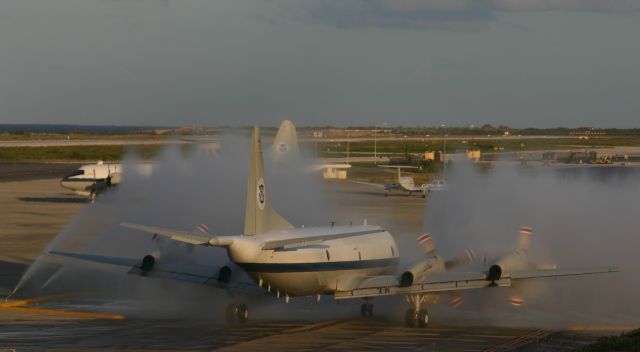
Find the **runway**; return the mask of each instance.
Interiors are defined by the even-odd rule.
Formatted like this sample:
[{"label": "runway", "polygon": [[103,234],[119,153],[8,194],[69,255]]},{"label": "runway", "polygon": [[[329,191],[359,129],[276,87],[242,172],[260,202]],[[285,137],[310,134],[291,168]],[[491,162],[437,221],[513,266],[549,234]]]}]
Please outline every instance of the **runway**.
[{"label": "runway", "polygon": [[597,335],[581,332],[558,332],[541,329],[515,329],[488,327],[463,327],[435,325],[427,330],[407,328],[382,320],[339,320],[316,323],[290,322],[266,323],[253,323],[243,326],[211,326],[205,322],[161,321],[94,321],[90,322],[62,321],[39,323],[21,323],[1,324],[0,346],[19,350],[36,350],[44,346],[52,350],[106,350],[119,349],[152,350],[231,351],[291,350],[296,351],[392,351],[405,350],[428,351],[561,351],[586,345],[596,339]]},{"label": "runway", "polygon": [[[469,314],[448,314],[446,306],[432,310],[433,324],[427,329],[405,328],[402,323],[402,300],[376,302],[378,317],[373,319],[359,319],[359,301],[336,305],[328,297],[319,306],[295,302],[287,306],[286,313],[279,313],[284,305],[274,300],[265,308],[257,308],[249,325],[228,325],[207,316],[211,307],[201,307],[204,316],[155,319],[132,315],[120,320],[96,319],[89,316],[56,315],[42,310],[2,311],[0,322],[0,349],[33,350],[110,350],[114,349],[207,351],[212,350],[234,351],[255,350],[344,351],[363,350],[488,351],[561,351],[593,342],[602,333],[610,334],[616,331],[598,332],[583,330],[524,328],[509,324],[501,326],[499,318],[488,325]],[[46,178],[27,181],[0,182],[0,242],[0,293],[8,294],[30,262],[34,260],[48,243],[87,202],[84,198],[67,194],[58,184],[58,179]],[[424,198],[400,195],[387,197],[377,189],[349,183],[328,183],[327,196],[340,205],[333,216],[339,224],[365,216],[372,222],[381,223],[399,238],[412,238],[420,233],[424,214]],[[43,303],[37,308],[96,311],[109,314],[120,313],[116,302],[105,307],[67,303]],[[355,210],[346,215],[346,208]],[[203,290],[202,295],[210,294]]]}]

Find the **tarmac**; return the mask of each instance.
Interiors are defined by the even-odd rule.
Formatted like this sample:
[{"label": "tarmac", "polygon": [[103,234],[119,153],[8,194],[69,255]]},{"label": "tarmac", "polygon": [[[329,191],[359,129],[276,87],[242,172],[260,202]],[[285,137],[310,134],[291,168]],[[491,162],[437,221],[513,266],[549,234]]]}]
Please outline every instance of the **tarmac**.
[{"label": "tarmac", "polygon": [[[0,307],[0,350],[83,350],[98,351],[120,349],[143,350],[238,351],[253,350],[338,351],[368,350],[477,351],[561,351],[589,344],[603,334],[615,333],[628,327],[595,329],[585,328],[542,329],[537,327],[502,326],[498,323],[488,325],[469,317],[452,319],[441,313],[432,314],[432,322],[428,329],[407,328],[393,311],[397,302],[388,305],[381,301],[376,306],[381,314],[372,319],[359,318],[358,302],[338,308],[329,302],[316,308],[324,310],[323,314],[314,317],[307,308],[313,305],[294,306],[291,314],[271,318],[273,311],[277,312],[282,302],[274,302],[245,325],[229,325],[205,318],[187,319],[183,317],[156,319],[119,316],[115,314],[95,316],[71,313],[98,310],[104,312],[101,305],[109,306],[109,313],[117,312],[117,302],[103,302],[94,306],[78,305],[71,303],[38,303],[14,307]],[[58,179],[44,171],[29,173],[25,181],[0,177],[0,295],[9,294],[31,262],[36,259],[46,246],[89,201],[85,198],[70,194],[60,187]],[[326,185],[329,198],[339,205],[334,214],[335,220],[340,224],[365,215],[370,223],[380,223],[397,236],[416,236],[420,234],[424,212],[424,199],[401,194],[385,197],[382,191],[368,186],[341,182],[331,182]],[[72,312],[64,315],[56,314],[59,309]],[[341,311],[332,318],[332,310]],[[347,214],[344,209],[356,209]]]}]

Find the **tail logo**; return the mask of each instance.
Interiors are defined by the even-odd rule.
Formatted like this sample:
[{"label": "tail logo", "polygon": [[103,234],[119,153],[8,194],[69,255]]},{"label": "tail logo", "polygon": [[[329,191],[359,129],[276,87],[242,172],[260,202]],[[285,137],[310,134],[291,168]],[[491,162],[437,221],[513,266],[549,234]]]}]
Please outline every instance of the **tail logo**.
[{"label": "tail logo", "polygon": [[265,186],[263,178],[260,178],[257,184],[257,194],[256,192],[258,208],[259,207],[262,211],[265,207],[266,196],[265,191]]},{"label": "tail logo", "polygon": [[277,146],[278,151],[281,153],[286,153],[289,149],[287,144],[285,143],[279,143]]}]

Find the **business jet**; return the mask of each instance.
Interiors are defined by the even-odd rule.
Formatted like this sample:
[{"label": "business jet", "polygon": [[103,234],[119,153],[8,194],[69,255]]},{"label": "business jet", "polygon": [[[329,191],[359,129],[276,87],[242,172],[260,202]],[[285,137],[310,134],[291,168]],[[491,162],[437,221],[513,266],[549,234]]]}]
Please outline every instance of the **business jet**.
[{"label": "business jet", "polygon": [[385,196],[389,195],[390,191],[399,190],[404,192],[408,192],[409,197],[414,193],[420,193],[424,199],[429,190],[426,184],[416,185],[412,176],[403,176],[400,169],[418,169],[418,167],[412,166],[388,165],[379,165],[379,167],[388,168],[397,168],[397,181],[394,183],[387,183],[383,185],[385,192]]},{"label": "business jet", "polygon": [[[94,164],[87,164],[81,166],[72,173],[61,180],[60,185],[64,188],[71,190],[77,194],[91,197],[93,200],[97,194],[105,190],[122,182],[123,164],[117,163],[105,163],[100,161]],[[152,164],[142,163],[135,166],[135,170],[138,174],[146,176],[150,175],[152,171]]]},{"label": "business jet", "polygon": [[[291,297],[332,295],[336,300],[365,299],[360,309],[363,315],[371,316],[373,312],[372,298],[396,295],[405,295],[412,306],[406,311],[407,325],[425,327],[430,320],[425,307],[433,302],[432,298],[439,293],[481,288],[510,287],[514,282],[538,278],[617,272],[615,267],[564,270],[556,269],[526,269],[509,260],[495,263],[489,270],[467,273],[453,272],[449,269],[465,264],[471,256],[467,254],[448,260],[436,254],[431,236],[427,234],[418,237],[417,242],[425,252],[425,258],[402,270],[399,266],[400,253],[393,236],[384,228],[367,224],[348,226],[310,227],[295,227],[272,207],[265,178],[259,128],[254,126],[251,142],[251,154],[247,186],[244,231],[241,235],[217,235],[193,231],[184,231],[123,222],[122,227],[149,234],[154,238],[161,236],[176,241],[196,245],[226,248],[233,267],[237,267],[251,276],[253,283],[247,284],[233,277],[231,266],[222,266],[209,275],[189,271],[153,253],[145,255],[142,259],[93,255],[86,253],[51,251],[46,254],[127,267],[130,273],[140,275],[141,279],[154,277],[167,278],[223,288],[234,294],[259,291],[263,294],[272,294],[288,303]],[[250,316],[247,304],[229,304],[225,314],[229,322],[246,322]]]}]

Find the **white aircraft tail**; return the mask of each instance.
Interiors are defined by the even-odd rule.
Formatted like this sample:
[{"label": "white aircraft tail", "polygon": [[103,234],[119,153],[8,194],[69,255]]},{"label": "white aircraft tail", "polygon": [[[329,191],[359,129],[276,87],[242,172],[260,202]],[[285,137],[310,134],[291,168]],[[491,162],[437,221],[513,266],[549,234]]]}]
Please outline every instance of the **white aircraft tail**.
[{"label": "white aircraft tail", "polygon": [[532,228],[528,227],[522,227],[520,230],[519,235],[518,250],[524,251],[528,251],[528,250],[530,246],[530,238],[533,234],[533,232]]},{"label": "white aircraft tail", "polygon": [[274,230],[286,229],[294,227],[288,222],[272,208],[268,199],[266,185],[264,179],[264,165],[261,146],[259,126],[253,127],[251,146],[251,154],[249,166],[249,173],[247,187],[244,234],[247,235],[259,235]]},{"label": "white aircraft tail", "polygon": [[289,120],[283,120],[275,137],[272,148],[276,161],[288,161],[284,159],[286,158],[290,160],[299,158],[299,148],[297,134],[295,125]]}]

